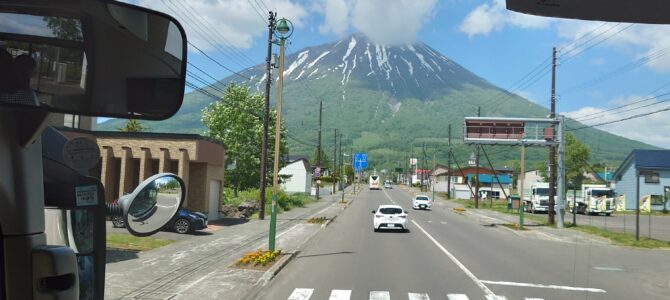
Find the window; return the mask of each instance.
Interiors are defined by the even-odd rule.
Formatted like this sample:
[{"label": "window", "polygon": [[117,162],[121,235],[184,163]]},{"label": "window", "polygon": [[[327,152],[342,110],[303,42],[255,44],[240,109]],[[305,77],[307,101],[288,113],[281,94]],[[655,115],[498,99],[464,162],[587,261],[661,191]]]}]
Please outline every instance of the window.
[{"label": "window", "polygon": [[402,209],[398,208],[390,208],[386,207],[388,208],[381,208],[379,211],[380,213],[385,214],[400,214],[403,212]]},{"label": "window", "polygon": [[645,177],[645,183],[659,183],[660,181],[660,177],[658,172],[649,172],[644,175]]}]

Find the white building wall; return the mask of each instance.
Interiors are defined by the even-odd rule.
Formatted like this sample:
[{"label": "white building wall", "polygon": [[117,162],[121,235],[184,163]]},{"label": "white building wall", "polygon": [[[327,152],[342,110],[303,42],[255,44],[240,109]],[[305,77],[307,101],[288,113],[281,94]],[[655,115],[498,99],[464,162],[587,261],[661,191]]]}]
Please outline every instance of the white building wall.
[{"label": "white building wall", "polygon": [[284,181],[281,186],[284,191],[289,192],[310,193],[312,177],[311,173],[306,170],[302,161],[298,161],[288,165],[280,170],[279,173],[281,175],[291,175],[291,177],[283,180]]}]

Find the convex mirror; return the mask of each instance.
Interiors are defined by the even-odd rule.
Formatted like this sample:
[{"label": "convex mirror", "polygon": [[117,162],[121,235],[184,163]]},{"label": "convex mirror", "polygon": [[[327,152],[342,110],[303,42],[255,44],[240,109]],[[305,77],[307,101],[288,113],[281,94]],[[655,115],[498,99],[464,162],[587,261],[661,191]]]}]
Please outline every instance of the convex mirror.
[{"label": "convex mirror", "polygon": [[48,111],[82,115],[159,120],[172,116],[181,106],[184,91],[186,60],[186,35],[180,24],[173,18],[165,14],[140,7],[114,1],[96,0],[78,0],[58,1],[44,0],[24,1],[0,1],[0,105],[34,107]]},{"label": "convex mirror", "polygon": [[147,179],[143,182],[130,194],[119,199],[119,204],[122,208],[124,221],[129,232],[137,236],[148,236],[157,232],[164,226],[177,214],[183,203],[185,196],[185,185],[182,179],[176,175],[169,173],[161,173],[153,176]]}]

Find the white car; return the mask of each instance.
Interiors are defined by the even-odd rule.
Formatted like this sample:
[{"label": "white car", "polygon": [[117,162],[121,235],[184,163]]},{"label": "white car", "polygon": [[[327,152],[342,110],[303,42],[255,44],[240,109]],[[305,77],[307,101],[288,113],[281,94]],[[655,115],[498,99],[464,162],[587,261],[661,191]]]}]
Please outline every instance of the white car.
[{"label": "white car", "polygon": [[372,212],[374,215],[373,221],[374,231],[378,231],[382,229],[399,230],[407,231],[408,227],[407,212],[404,211],[401,206],[397,205],[380,205],[377,210],[373,210]]},{"label": "white car", "polygon": [[417,195],[413,198],[412,203],[412,208],[415,209],[424,209],[431,210],[432,205],[432,201],[429,196],[423,195]]}]

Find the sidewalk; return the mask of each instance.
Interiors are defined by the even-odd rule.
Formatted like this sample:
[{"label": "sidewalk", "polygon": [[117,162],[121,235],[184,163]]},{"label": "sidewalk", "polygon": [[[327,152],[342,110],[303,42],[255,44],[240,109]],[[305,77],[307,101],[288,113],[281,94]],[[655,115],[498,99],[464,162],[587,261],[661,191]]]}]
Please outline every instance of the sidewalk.
[{"label": "sidewalk", "polygon": [[105,299],[241,299],[246,297],[268,281],[316,234],[328,224],[310,224],[305,221],[310,218],[324,216],[331,220],[344,210],[355,197],[351,189],[347,187],[345,196],[346,204],[340,203],[341,194],[329,195],[321,198],[319,202],[312,203],[303,208],[296,208],[278,215],[277,222],[276,249],[280,249],[285,254],[268,272],[240,269],[231,267],[237,259],[247,252],[262,248],[267,250],[269,220],[253,220],[221,228],[210,235],[202,236],[198,239],[191,239],[177,242],[151,251],[138,253],[136,258],[107,264],[105,295]]}]

